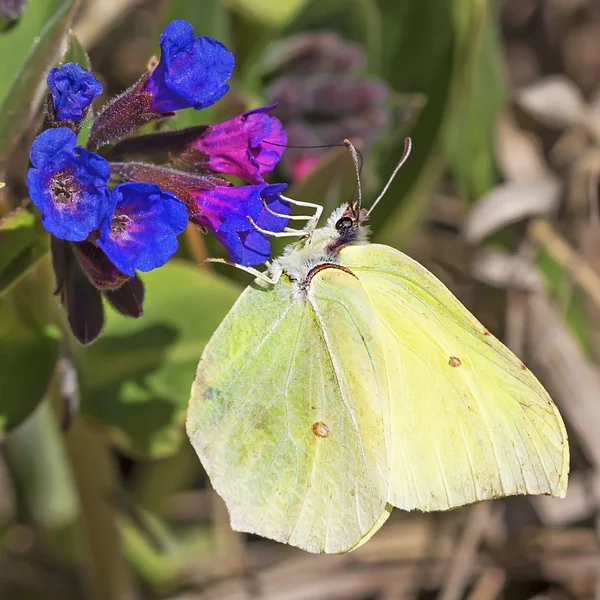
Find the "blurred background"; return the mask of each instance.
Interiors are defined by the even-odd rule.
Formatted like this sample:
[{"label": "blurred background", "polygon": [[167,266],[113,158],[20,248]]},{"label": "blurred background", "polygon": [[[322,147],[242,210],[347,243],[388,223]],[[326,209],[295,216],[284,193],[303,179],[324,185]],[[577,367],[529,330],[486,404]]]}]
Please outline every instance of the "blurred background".
[{"label": "blurred background", "polygon": [[[600,599],[600,4],[599,0],[82,0],[0,0],[0,182],[0,286],[0,598],[10,600],[240,599],[297,600],[332,599]],[[372,218],[373,239],[406,251],[433,271],[546,385],[562,413],[570,435],[572,470],[567,499],[517,497],[435,514],[394,513],[369,543],[347,556],[317,556],[230,529],[226,509],[212,489],[185,437],[184,422],[189,390],[203,346],[250,278],[230,268],[201,263],[208,256],[223,256],[216,241],[192,228],[184,234],[178,255],[168,265],[144,276],[147,291],[144,317],[130,321],[110,312],[100,341],[84,349],[65,333],[64,316],[57,308],[46,235],[35,222],[14,229],[10,217],[26,196],[27,151],[40,121],[45,71],[61,58],[66,30],[73,29],[106,90],[96,106],[135,82],[158,50],[159,31],[174,17],[192,22],[197,34],[217,37],[233,51],[237,64],[230,92],[217,105],[202,111],[183,111],[163,127],[177,128],[220,121],[253,107],[278,102],[276,112],[288,130],[290,146],[338,144],[347,136],[362,150],[364,202],[369,206],[401,156],[406,135],[413,137],[414,150]],[[351,197],[355,182],[350,156],[344,148],[290,148],[271,180],[289,182],[289,197],[324,204],[326,213]]]}]

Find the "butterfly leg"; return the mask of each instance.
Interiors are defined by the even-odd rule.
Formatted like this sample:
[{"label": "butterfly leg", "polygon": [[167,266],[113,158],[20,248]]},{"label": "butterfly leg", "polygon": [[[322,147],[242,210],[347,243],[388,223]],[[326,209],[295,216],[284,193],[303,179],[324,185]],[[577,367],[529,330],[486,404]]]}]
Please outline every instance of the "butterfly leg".
[{"label": "butterfly leg", "polygon": [[275,237],[302,237],[306,236],[310,233],[305,230],[297,230],[286,228],[280,232],[275,232],[263,229],[257,225],[253,219],[249,215],[246,218],[256,230],[264,235]]},{"label": "butterfly leg", "polygon": [[[314,214],[311,218],[312,222],[308,224],[305,229],[307,230],[311,230],[315,229],[322,214],[323,208],[321,205],[312,203],[295,200],[286,196],[282,195],[281,198],[286,201],[296,206],[311,208],[315,210]],[[311,226],[309,229],[309,224]]]},{"label": "butterfly leg", "polygon": [[297,221],[304,220],[309,221],[314,219],[314,215],[309,216],[303,215],[288,215],[275,212],[271,210],[265,200],[263,198],[262,202],[264,207],[267,212],[274,216],[291,220],[299,220]]},{"label": "butterfly leg", "polygon": [[248,273],[260,280],[271,285],[275,285],[278,281],[281,275],[282,271],[280,268],[273,272],[271,278],[264,272],[259,271],[253,267],[248,267],[219,258],[206,258],[205,262],[219,263],[228,265]]}]

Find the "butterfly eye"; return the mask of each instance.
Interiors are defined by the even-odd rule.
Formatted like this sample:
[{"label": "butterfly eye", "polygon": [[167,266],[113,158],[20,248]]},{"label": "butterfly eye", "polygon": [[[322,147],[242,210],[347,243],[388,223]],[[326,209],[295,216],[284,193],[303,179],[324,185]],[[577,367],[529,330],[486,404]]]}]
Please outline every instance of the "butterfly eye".
[{"label": "butterfly eye", "polygon": [[342,232],[350,230],[353,226],[353,220],[349,217],[341,217],[337,222],[335,226],[338,231]]}]

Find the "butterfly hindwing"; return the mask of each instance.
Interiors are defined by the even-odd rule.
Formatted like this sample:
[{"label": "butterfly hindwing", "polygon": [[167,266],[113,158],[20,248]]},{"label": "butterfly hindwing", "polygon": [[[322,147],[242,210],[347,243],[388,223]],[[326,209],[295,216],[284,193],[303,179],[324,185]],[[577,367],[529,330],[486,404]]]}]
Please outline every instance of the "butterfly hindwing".
[{"label": "butterfly hindwing", "polygon": [[370,244],[345,248],[340,255],[340,261],[358,277],[378,318],[378,325],[387,368],[390,402],[391,446],[391,475],[389,503],[402,509],[443,510],[480,500],[516,494],[547,494],[565,496],[568,467],[568,446],[564,425],[558,412],[545,390],[525,365],[483,327],[436,277],[407,256],[387,246]]},{"label": "butterfly hindwing", "polygon": [[[361,316],[360,308],[366,297],[354,295],[349,300],[350,314],[333,307],[328,296],[331,290],[318,276],[307,297],[292,298],[289,284],[281,281],[270,289],[248,288],[213,336],[203,354],[192,390],[187,426],[191,441],[210,476],[213,486],[227,504],[234,529],[255,533],[315,552],[342,552],[352,548],[373,532],[375,524],[385,521],[389,479],[389,465],[385,439],[383,406],[387,406],[387,399],[377,396],[378,372],[366,366],[359,381],[348,366],[359,364],[369,356],[362,341],[374,324]],[[325,312],[340,311],[333,320],[338,332],[325,331],[314,306]],[[357,289],[361,291],[359,283],[345,273]]]}]

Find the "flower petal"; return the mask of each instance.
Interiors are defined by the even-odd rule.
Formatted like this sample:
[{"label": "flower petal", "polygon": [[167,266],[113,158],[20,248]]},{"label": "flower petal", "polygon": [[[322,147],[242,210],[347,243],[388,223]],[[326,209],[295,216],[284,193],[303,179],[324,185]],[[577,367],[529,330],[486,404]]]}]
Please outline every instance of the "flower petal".
[{"label": "flower petal", "polygon": [[83,113],[102,92],[102,85],[91,73],[76,63],[67,63],[57,68],[51,69],[48,74],[47,83],[52,95],[53,105],[56,118],[60,121],[68,121],[77,122],[82,118]]},{"label": "flower petal", "polygon": [[34,167],[44,168],[59,152],[69,152],[73,151],[77,143],[77,136],[75,132],[70,129],[64,127],[43,131],[35,139],[32,144],[30,151],[30,159]]},{"label": "flower petal", "polygon": [[30,197],[34,205],[39,208],[42,214],[42,223],[46,230],[58,238],[70,241],[84,241],[92,230],[96,230],[109,209],[107,182],[110,176],[110,167],[105,159],[80,147],[75,147],[76,137],[74,132],[66,128],[48,129],[40,134],[33,143],[30,155],[34,168],[28,169],[27,180]]},{"label": "flower petal", "polygon": [[[280,160],[286,148],[287,142],[287,133],[282,123],[278,118],[271,116],[271,129],[269,134],[264,139],[261,144],[256,145],[251,152],[259,166],[260,173],[266,173],[272,171]],[[265,107],[269,110],[274,107]],[[260,111],[265,109],[256,109]]]},{"label": "flower petal", "polygon": [[243,114],[221,123],[209,126],[201,135],[189,144],[190,148],[199,152],[198,162],[209,169],[219,173],[225,173],[237,176],[246,181],[257,184],[264,182],[262,174],[273,169],[283,154],[285,144],[287,138],[281,122],[266,113],[273,107],[264,107]]},{"label": "flower petal", "polygon": [[161,56],[159,63],[146,83],[146,89],[153,97],[151,108],[158,112],[168,112],[191,107],[199,109],[212,105],[228,91],[229,86],[224,83],[231,77],[234,65],[233,55],[225,46],[213,38],[207,37],[194,37],[193,27],[184,20],[175,20],[166,26],[160,38]]},{"label": "flower petal", "polygon": [[280,232],[288,225],[288,219],[278,217],[271,213],[276,213],[279,215],[290,215],[291,211],[289,203],[281,198],[283,191],[287,188],[287,184],[272,184],[265,187],[261,192],[261,197],[268,206],[268,210],[263,205],[260,213],[256,221],[257,225],[263,229],[273,232]]},{"label": "flower petal", "polygon": [[114,207],[114,211],[111,216],[104,219],[100,226],[100,234],[97,242],[114,264],[123,272],[131,276],[135,275],[135,270],[149,271],[166,263],[178,248],[177,236],[185,229],[188,219],[186,207],[179,199],[169,192],[164,191],[154,184],[144,183],[125,183],[117,186],[112,190],[111,201]]},{"label": "flower petal", "polygon": [[269,241],[253,227],[247,217],[251,217],[258,225],[274,232],[281,231],[287,225],[288,219],[275,216],[265,208],[265,202],[271,211],[286,215],[289,214],[289,206],[281,197],[281,192],[286,188],[286,184],[261,185],[230,187],[217,187],[211,190],[196,190],[191,192],[197,207],[191,220],[198,225],[205,227],[214,232],[217,238],[225,247],[231,260],[245,266],[253,266],[266,261],[270,253]]},{"label": "flower petal", "polygon": [[230,260],[235,263],[245,266],[254,266],[265,262],[270,257],[270,242],[260,233],[254,229],[250,229],[245,231],[221,232],[217,232],[216,236],[220,243],[227,249]]}]

